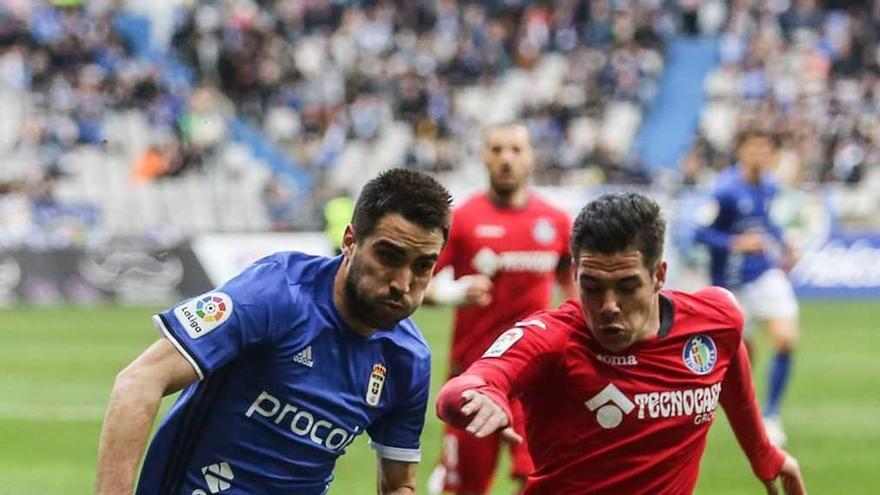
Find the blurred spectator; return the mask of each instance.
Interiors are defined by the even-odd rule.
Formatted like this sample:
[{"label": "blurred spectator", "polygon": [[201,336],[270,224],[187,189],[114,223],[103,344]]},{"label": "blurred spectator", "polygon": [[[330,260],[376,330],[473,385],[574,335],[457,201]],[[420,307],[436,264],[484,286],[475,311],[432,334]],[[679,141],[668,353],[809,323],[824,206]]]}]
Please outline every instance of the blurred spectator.
[{"label": "blurred spectator", "polygon": [[[868,166],[880,155],[880,34],[880,11],[866,3],[855,3],[847,10],[821,10],[816,0],[796,0],[790,4],[766,1],[758,2],[751,9],[748,3],[733,2],[722,40],[722,66],[708,79],[707,89],[711,99],[704,112],[702,133],[696,154],[723,156],[724,160],[708,160],[709,171],[720,169],[729,163],[733,135],[738,127],[757,124],[773,129],[782,139],[779,174],[784,182],[815,184],[828,181],[855,184],[863,180]],[[687,160],[682,167],[691,168]]]}]

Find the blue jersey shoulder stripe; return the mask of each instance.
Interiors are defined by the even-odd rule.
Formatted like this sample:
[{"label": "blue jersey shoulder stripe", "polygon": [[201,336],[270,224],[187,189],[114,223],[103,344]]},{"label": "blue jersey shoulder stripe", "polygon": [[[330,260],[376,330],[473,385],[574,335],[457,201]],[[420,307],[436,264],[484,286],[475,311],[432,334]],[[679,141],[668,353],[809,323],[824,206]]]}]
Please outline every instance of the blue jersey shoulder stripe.
[{"label": "blue jersey shoulder stripe", "polygon": [[178,493],[185,478],[186,471],[195,449],[198,445],[208,418],[212,410],[210,405],[222,389],[227,375],[227,370],[222,370],[208,377],[197,385],[196,395],[188,399],[189,402],[182,414],[166,467],[162,478],[160,494],[171,494]]}]

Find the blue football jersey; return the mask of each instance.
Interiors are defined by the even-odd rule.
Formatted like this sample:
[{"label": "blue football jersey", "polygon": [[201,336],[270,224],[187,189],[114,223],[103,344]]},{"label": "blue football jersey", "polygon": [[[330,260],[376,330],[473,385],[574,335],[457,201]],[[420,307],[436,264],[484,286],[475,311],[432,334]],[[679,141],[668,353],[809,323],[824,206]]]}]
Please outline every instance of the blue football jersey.
[{"label": "blue football jersey", "polygon": [[[712,284],[734,289],[757,278],[776,264],[776,260],[780,257],[782,242],[782,230],[771,220],[770,213],[771,203],[778,190],[774,181],[765,174],[757,186],[747,182],[738,167],[732,167],[722,172],[717,178],[713,194],[717,207],[717,214],[711,224],[696,230],[696,241],[708,245],[710,251]],[[732,237],[747,232],[759,232],[765,234],[771,242],[769,244],[777,247],[758,253],[733,253],[730,248]]]},{"label": "blue football jersey", "polygon": [[147,451],[136,494],[143,495],[267,494],[271,493],[322,494],[328,490],[336,460],[356,437],[366,430],[377,453],[384,458],[414,463],[420,459],[419,443],[429,391],[430,352],[415,324],[407,318],[393,328],[365,337],[347,328],[332,302],[334,278],[342,260],[285,252],[262,259],[218,289],[182,303],[154,317],[156,325],[198,372],[200,380],[184,389],[159,428]]}]

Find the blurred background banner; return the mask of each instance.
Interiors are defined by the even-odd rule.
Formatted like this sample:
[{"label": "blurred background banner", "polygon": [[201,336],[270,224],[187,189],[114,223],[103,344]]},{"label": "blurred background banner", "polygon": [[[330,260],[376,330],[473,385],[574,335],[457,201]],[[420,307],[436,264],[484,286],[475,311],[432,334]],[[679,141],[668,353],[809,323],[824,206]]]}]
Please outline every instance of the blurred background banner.
[{"label": "blurred background banner", "polygon": [[797,294],[802,297],[851,298],[880,298],[880,231],[866,233],[835,233],[824,242],[816,242],[805,250],[790,274]]},{"label": "blurred background banner", "polygon": [[329,256],[333,254],[333,250],[324,232],[297,232],[293,233],[232,234],[207,234],[196,237],[192,243],[192,248],[200,264],[214,286],[220,285],[242,271],[245,267],[261,258],[276,252],[293,250],[315,255]]},{"label": "blurred background banner", "polygon": [[212,284],[189,245],[185,243],[169,248],[152,248],[135,243],[125,243],[90,249],[74,247],[44,249],[46,250],[17,249],[0,252],[0,302],[9,305],[17,302],[41,305],[111,302],[126,305],[160,305],[199,294],[211,288]]}]

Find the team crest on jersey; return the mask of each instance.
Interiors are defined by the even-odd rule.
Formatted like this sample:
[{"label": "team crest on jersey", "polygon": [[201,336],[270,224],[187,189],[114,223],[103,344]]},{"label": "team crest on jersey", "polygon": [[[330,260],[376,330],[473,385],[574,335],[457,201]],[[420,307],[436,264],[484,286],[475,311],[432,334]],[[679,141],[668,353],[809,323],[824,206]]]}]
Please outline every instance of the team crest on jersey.
[{"label": "team crest on jersey", "polygon": [[376,362],[373,367],[367,387],[367,390],[365,398],[366,402],[369,406],[375,407],[379,404],[386,376],[386,367]]},{"label": "team crest on jersey", "polygon": [[557,234],[556,229],[550,221],[546,218],[540,218],[535,223],[532,230],[532,235],[535,241],[543,245],[551,244],[556,238]]},{"label": "team crest on jersey", "polygon": [[690,338],[685,344],[682,356],[684,362],[688,368],[699,375],[703,375],[709,373],[714,367],[717,361],[717,349],[715,344],[711,337],[704,335],[697,335]]},{"label": "team crest on jersey", "polygon": [[213,292],[190,300],[174,308],[174,314],[192,339],[196,339],[201,337],[213,330],[229,319],[233,311],[233,301],[227,294],[220,292]]},{"label": "team crest on jersey", "polygon": [[518,327],[514,327],[501,334],[483,355],[483,357],[497,357],[502,355],[515,343],[523,336],[523,329]]}]

